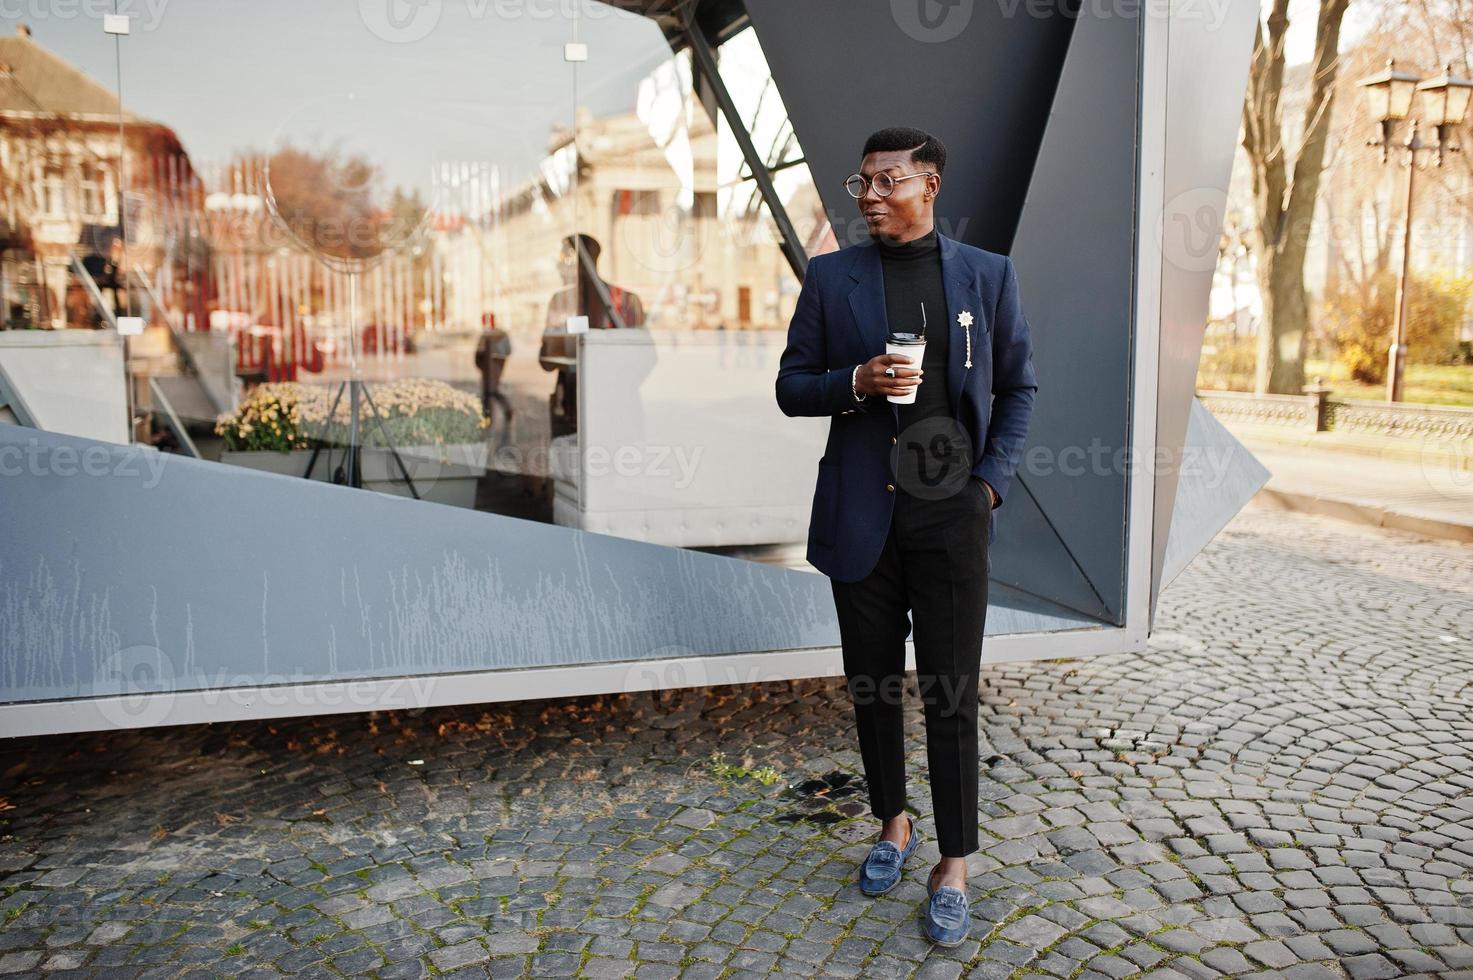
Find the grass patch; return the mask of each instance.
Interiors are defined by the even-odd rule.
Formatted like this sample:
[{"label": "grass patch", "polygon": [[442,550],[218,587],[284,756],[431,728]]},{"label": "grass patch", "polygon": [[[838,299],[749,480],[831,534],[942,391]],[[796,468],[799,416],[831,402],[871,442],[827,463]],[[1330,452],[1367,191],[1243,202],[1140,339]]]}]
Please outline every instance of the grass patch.
[{"label": "grass patch", "polygon": [[732,780],[744,778],[752,778],[765,786],[769,786],[781,780],[782,776],[774,767],[768,766],[753,768],[726,762],[724,753],[713,751],[710,761],[712,771],[719,779]]}]

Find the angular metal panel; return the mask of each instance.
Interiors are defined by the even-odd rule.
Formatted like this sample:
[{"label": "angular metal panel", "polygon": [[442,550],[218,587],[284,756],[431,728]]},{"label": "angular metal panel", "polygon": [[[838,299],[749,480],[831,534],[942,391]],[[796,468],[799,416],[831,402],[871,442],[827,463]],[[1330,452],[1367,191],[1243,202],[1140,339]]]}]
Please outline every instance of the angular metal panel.
[{"label": "angular metal panel", "polygon": [[[375,679],[448,678],[431,703],[460,703],[454,677],[479,677],[476,690],[503,698],[522,696],[529,668],[598,667],[609,691],[650,687],[647,664],[747,657],[761,652],[833,649],[839,639],[829,580],[817,573],[659,545],[0,423],[0,708],[0,736],[42,731],[169,722],[168,718],[8,711],[6,705],[203,691],[220,702],[218,717],[240,716],[221,692]],[[1000,587],[991,598],[987,633],[1033,634],[1090,627],[1086,618]],[[303,713],[318,706],[306,696],[264,704],[258,716]],[[724,675],[714,661],[706,671],[670,670],[660,687]],[[523,678],[498,692],[485,678],[500,671]],[[207,702],[185,713],[196,721],[212,717]],[[772,672],[737,673],[736,679],[773,680]],[[1007,658],[1013,648],[992,646],[990,653]],[[607,683],[611,665],[624,681]]]},{"label": "angular metal panel", "polygon": [[[951,5],[939,21],[921,23],[917,5],[834,1],[799,4],[749,0],[749,12],[841,244],[862,240],[866,232],[840,182],[857,167],[864,138],[884,125],[912,125],[937,133],[948,145],[948,160],[937,205],[937,229],[952,237],[1015,257],[1040,385],[1028,445],[1045,450],[1048,473],[1032,472],[1026,461],[999,516],[992,580],[1112,623],[1123,621],[1124,473],[1108,465],[1074,474],[1073,450],[1126,445],[1130,344],[1138,19],[1082,10],[1079,16],[1010,17],[1002,7],[968,3]],[[899,84],[876,64],[925,64],[924,79]],[[1080,181],[1080,160],[1090,160],[1090,180]]]},{"label": "angular metal panel", "polygon": [[[1000,549],[994,577],[1119,624],[1124,622],[1127,470],[1134,292],[1140,18],[1129,11],[1110,11],[1085,3],[1076,24],[1013,247],[1026,316],[1033,331],[1035,369],[1040,384],[1023,467],[1017,481],[1028,493],[1013,493],[999,516],[999,541],[1005,528],[1021,546]],[[1058,544],[1040,545],[1042,535],[1056,536]],[[1056,546],[1065,553],[1063,560],[1048,555]]]},{"label": "angular metal panel", "polygon": [[995,252],[1009,252],[1069,42],[1074,19],[1058,14],[1022,16],[1004,5],[965,2],[940,5],[941,18],[928,21],[921,15],[938,7],[929,3],[840,0],[747,0],[749,14],[841,245],[861,240],[867,235],[854,203],[842,188],[844,177],[856,170],[863,142],[872,131],[888,126],[914,126],[942,135],[950,152],[936,220],[941,233]]},{"label": "angular metal panel", "polygon": [[[1162,246],[1161,321],[1156,442],[1168,461],[1180,461],[1195,398],[1195,386],[1220,235],[1259,8],[1257,1],[1208,8],[1178,0],[1172,4],[1169,32],[1164,208],[1161,215],[1142,215],[1142,234],[1157,234]],[[1156,470],[1151,589],[1152,611],[1160,591],[1177,495],[1178,465],[1163,465]]]},{"label": "angular metal panel", "polygon": [[1161,588],[1165,588],[1268,481],[1271,474],[1256,457],[1232,435],[1200,401],[1193,398],[1161,579]]},{"label": "angular metal panel", "polygon": [[839,639],[829,583],[819,575],[209,462],[0,423],[0,461],[6,484],[0,507],[0,696],[2,702],[336,679],[394,676],[833,645]]}]

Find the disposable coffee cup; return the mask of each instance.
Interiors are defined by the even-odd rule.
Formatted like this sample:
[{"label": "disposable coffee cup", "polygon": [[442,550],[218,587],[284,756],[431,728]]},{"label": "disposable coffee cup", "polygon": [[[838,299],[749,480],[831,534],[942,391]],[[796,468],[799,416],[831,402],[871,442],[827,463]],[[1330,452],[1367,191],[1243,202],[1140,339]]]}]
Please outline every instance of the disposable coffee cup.
[{"label": "disposable coffee cup", "polygon": [[[903,367],[908,370],[919,370],[923,362],[926,341],[924,335],[908,333],[890,333],[886,339],[886,355],[900,354],[910,358],[912,363],[905,365],[892,365],[896,370]],[[889,402],[904,404],[915,403],[919,383],[910,389],[908,393],[900,396],[892,395],[886,396]]]}]

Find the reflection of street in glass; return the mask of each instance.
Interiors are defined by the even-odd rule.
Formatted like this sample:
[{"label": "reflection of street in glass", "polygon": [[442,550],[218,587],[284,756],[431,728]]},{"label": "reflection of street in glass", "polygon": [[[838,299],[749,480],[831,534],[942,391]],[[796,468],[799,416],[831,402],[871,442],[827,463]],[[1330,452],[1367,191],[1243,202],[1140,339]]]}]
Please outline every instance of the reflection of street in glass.
[{"label": "reflection of street in glass", "polygon": [[[296,446],[226,447],[212,427],[247,403],[260,384],[334,385],[356,375],[372,386],[413,379],[442,382],[476,397],[484,417],[485,471],[474,494],[477,509],[550,522],[557,461],[567,459],[597,476],[599,458],[552,442],[577,430],[576,339],[565,335],[568,316],[587,316],[590,329],[783,331],[799,288],[792,256],[832,249],[826,213],[754,32],[741,30],[722,40],[719,71],[738,115],[686,111],[703,89],[687,58],[673,55],[660,23],[624,10],[578,18],[592,52],[610,51],[628,67],[577,91],[563,54],[570,10],[544,4],[535,16],[471,17],[505,70],[545,86],[567,81],[574,108],[508,94],[519,106],[465,102],[443,94],[481,89],[485,75],[451,54],[461,40],[441,23],[423,34],[419,17],[394,54],[411,76],[442,73],[434,93],[384,82],[379,69],[387,21],[359,10],[296,9],[265,39],[256,22],[219,10],[210,18],[135,18],[114,59],[80,56],[80,74],[63,63],[88,19],[51,17],[0,41],[15,86],[29,93],[28,109],[57,118],[5,129],[5,160],[46,162],[0,175],[16,180],[18,246],[0,251],[5,324],[101,326],[110,307],[127,307],[129,290],[118,287],[119,183],[127,184],[128,260],[139,282],[130,299],[147,320],[147,334],[132,343],[133,385],[146,392],[157,374],[171,396],[140,399],[141,424],[155,444],[182,451],[188,433],[206,459],[267,452],[260,465],[288,473]],[[279,37],[332,36],[348,67],[327,81],[280,95],[271,87],[251,89],[252,111],[202,118],[183,109],[184,89],[164,91],[145,118],[125,104],[119,137],[128,152],[124,174],[112,141],[91,142],[47,77],[67,77],[100,116],[118,108],[112,80],[168,71],[181,51],[213,50],[220,30],[232,32],[258,72],[289,81],[301,74]],[[641,378],[632,375],[624,388],[599,399],[621,422],[610,443],[640,449],[639,473],[668,471],[675,490],[699,473],[701,446],[647,446]],[[228,53],[188,71],[188,103],[226,105],[240,97],[240,60]],[[768,152],[776,195],[759,193],[733,124]],[[436,484],[447,476],[438,455],[400,453],[418,483]],[[466,153],[465,132],[496,132],[499,138]],[[801,241],[784,240],[772,208],[780,208]],[[734,349],[731,377],[747,377],[746,351]],[[138,40],[146,29],[154,56],[141,59]],[[625,353],[618,370],[638,369],[637,354]]]}]

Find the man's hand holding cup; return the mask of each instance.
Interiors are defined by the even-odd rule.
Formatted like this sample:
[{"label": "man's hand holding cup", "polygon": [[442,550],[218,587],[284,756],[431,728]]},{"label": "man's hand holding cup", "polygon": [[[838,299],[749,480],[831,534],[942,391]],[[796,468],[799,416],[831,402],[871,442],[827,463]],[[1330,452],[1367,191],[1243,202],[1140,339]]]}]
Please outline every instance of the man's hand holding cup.
[{"label": "man's hand holding cup", "polygon": [[855,378],[854,388],[861,395],[883,395],[894,400],[913,401],[915,391],[921,380],[922,370],[914,365],[914,360],[908,355],[887,353],[873,358],[861,366]]}]

